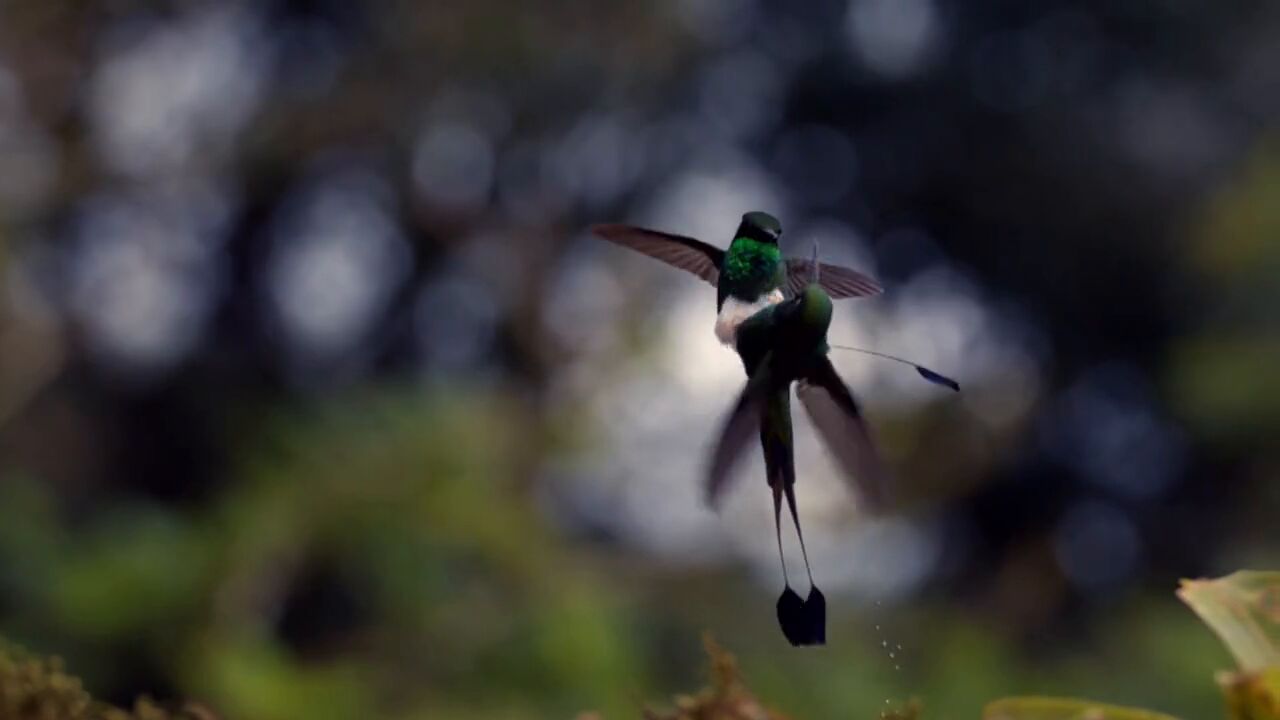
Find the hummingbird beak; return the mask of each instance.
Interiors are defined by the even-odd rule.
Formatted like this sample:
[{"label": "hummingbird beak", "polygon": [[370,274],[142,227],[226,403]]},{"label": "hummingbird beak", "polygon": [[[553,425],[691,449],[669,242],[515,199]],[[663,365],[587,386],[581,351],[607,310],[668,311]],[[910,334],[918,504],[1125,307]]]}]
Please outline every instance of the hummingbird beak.
[{"label": "hummingbird beak", "polygon": [[811,284],[819,284],[820,274],[820,265],[818,261],[819,249],[819,243],[815,240],[813,244],[813,248],[811,258]]}]

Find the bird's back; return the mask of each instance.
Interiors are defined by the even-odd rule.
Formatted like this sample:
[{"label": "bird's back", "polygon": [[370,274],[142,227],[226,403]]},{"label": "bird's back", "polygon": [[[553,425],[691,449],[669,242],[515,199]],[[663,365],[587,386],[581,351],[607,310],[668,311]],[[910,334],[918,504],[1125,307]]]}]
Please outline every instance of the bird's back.
[{"label": "bird's back", "polygon": [[736,336],[736,348],[743,361],[748,375],[752,375],[766,355],[770,355],[780,377],[791,377],[800,373],[814,360],[828,353],[827,335],[833,312],[832,302],[828,294],[816,284],[811,284],[797,296],[763,309],[741,323]]}]

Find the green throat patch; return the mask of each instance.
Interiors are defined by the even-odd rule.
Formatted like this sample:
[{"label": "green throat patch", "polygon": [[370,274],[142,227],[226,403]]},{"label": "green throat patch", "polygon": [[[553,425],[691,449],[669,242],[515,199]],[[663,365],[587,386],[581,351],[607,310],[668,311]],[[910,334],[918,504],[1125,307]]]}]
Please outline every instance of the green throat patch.
[{"label": "green throat patch", "polygon": [[738,238],[733,241],[724,261],[724,274],[729,280],[737,282],[766,279],[773,276],[781,260],[781,251],[776,244],[762,242],[748,238]]}]

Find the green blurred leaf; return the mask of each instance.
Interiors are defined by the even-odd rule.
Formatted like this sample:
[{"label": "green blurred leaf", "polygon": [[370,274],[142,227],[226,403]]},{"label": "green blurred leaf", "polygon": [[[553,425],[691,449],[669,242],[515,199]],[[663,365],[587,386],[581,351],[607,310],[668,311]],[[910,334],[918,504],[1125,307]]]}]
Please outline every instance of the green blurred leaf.
[{"label": "green blurred leaf", "polygon": [[1085,700],[1065,698],[1039,697],[1012,697],[994,701],[985,707],[982,716],[983,720],[1175,720],[1172,716],[1141,709],[1102,704]]},{"label": "green blurred leaf", "polygon": [[1243,281],[1256,280],[1265,285],[1280,260],[1280,255],[1273,240],[1280,228],[1280,206],[1274,201],[1280,190],[1280,142],[1274,136],[1266,138],[1249,156],[1248,162],[1235,180],[1220,189],[1207,206],[1207,212],[1191,247],[1196,264],[1223,285],[1238,285]]},{"label": "green blurred leaf", "polygon": [[1239,571],[1223,578],[1211,580],[1184,580],[1178,594],[1219,636],[1235,658],[1241,670],[1255,672],[1280,666],[1280,572]]},{"label": "green blurred leaf", "polygon": [[202,696],[219,698],[216,705],[229,717],[263,720],[343,720],[349,718],[367,717],[375,703],[365,670],[350,662],[304,663],[267,639],[246,634],[238,638],[210,638],[201,662],[193,670],[192,684]]},{"label": "green blurred leaf", "polygon": [[97,640],[130,638],[141,635],[165,636],[186,615],[196,611],[206,590],[203,580],[208,562],[206,541],[195,529],[179,522],[158,507],[130,506],[111,513],[61,567],[59,581],[50,592],[50,606],[62,628]]},{"label": "green blurred leaf", "polygon": [[1221,673],[1217,679],[1226,697],[1230,720],[1280,720],[1280,667],[1274,667],[1257,673]]},{"label": "green blurred leaf", "polygon": [[1271,371],[1280,363],[1280,333],[1254,326],[1229,331],[1218,330],[1178,340],[1173,348],[1169,370],[1169,382],[1179,414],[1217,442],[1226,444],[1268,442],[1272,436],[1271,429],[1280,424],[1280,375]]}]

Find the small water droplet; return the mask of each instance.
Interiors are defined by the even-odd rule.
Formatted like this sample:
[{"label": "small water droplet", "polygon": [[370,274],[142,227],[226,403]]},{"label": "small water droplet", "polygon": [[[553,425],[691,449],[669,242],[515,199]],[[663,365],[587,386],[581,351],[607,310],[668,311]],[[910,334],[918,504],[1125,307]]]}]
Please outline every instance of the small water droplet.
[{"label": "small water droplet", "polygon": [[895,670],[901,671],[900,665],[895,664]]},{"label": "small water droplet", "polygon": [[887,648],[888,644],[887,641],[883,640],[881,642],[881,646]]},{"label": "small water droplet", "polygon": [[888,655],[890,659],[894,659],[896,656],[894,652],[889,652]]}]

